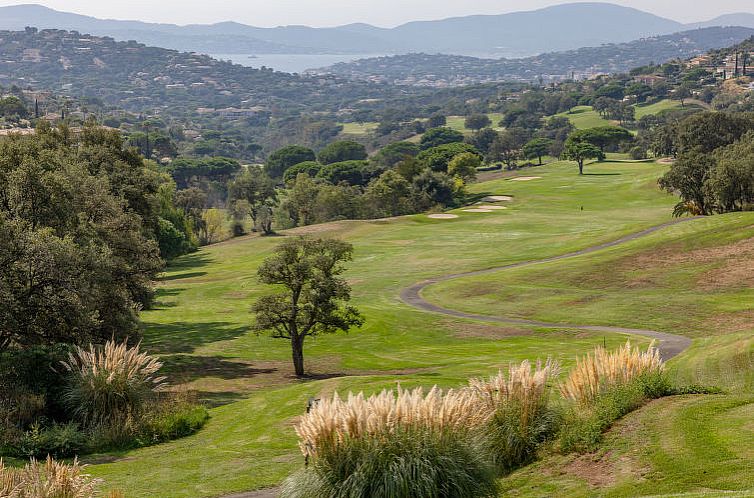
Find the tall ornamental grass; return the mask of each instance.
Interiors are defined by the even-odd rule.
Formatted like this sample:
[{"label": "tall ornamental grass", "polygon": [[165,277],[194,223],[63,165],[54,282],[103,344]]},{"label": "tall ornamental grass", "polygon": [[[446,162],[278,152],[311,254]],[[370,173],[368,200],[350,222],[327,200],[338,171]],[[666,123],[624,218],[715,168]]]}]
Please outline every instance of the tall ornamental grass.
[{"label": "tall ornamental grass", "polygon": [[596,348],[593,354],[588,354],[579,360],[566,379],[560,385],[561,394],[567,400],[571,400],[572,404],[565,414],[559,436],[560,449],[564,452],[580,451],[595,451],[601,441],[604,433],[616,420],[641,406],[648,400],[671,394],[672,390],[665,371],[664,364],[657,349],[651,346],[644,352],[639,348],[632,348],[628,341],[624,346],[611,353],[600,347]]},{"label": "tall ornamental grass", "polygon": [[290,477],[283,485],[282,496],[288,498],[404,498],[418,497],[468,498],[495,496],[495,472],[487,457],[483,428],[489,423],[491,414],[479,397],[469,389],[444,392],[435,387],[426,393],[421,389],[388,391],[369,397],[351,394],[344,400],[336,394],[319,402],[297,425],[301,450],[309,463],[308,468]]},{"label": "tall ornamental grass", "polygon": [[94,498],[97,493],[97,487],[100,481],[92,478],[83,472],[83,468],[76,460],[71,464],[57,462],[48,457],[44,464],[32,459],[23,469],[7,468],[0,459],[0,497],[7,498]]},{"label": "tall ornamental grass", "polygon": [[552,382],[559,375],[560,369],[558,363],[549,361],[545,364],[537,363],[536,367],[526,360],[519,365],[510,364],[507,375],[502,371],[488,379],[471,379],[468,388],[485,404],[485,411],[491,413],[489,424],[489,439],[491,459],[499,471],[506,472],[532,461],[540,444],[552,437],[557,428],[558,417],[550,399]]},{"label": "tall ornamental grass", "polygon": [[156,358],[141,351],[139,345],[130,348],[126,342],[120,343],[109,341],[102,348],[90,345],[88,349],[79,347],[62,363],[68,374],[67,383],[63,395],[64,403],[75,417],[90,427],[119,425],[140,414],[145,406],[164,385],[164,378],[156,374],[163,365]]},{"label": "tall ornamental grass", "polygon": [[643,377],[662,376],[664,372],[664,363],[660,357],[659,350],[652,346],[642,352],[640,348],[632,348],[629,340],[624,346],[611,353],[602,347],[597,347],[592,354],[588,354],[578,360],[566,379],[560,385],[560,392],[565,399],[583,403],[593,402],[603,393],[613,388],[628,384],[635,380]]}]

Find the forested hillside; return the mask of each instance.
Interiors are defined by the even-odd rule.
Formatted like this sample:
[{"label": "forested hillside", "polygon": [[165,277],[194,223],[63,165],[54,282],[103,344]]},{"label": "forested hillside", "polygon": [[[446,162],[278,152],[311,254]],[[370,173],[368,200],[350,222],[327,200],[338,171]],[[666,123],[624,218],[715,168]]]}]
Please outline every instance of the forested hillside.
[{"label": "forested hillside", "polygon": [[558,81],[573,77],[584,78],[599,74],[608,74],[626,72],[633,68],[653,63],[658,64],[674,59],[686,59],[713,49],[730,46],[754,35],[754,28],[732,27],[713,27],[642,39],[626,43],[604,45],[562,52],[556,52],[518,59],[488,59],[440,54],[413,54],[364,59],[348,63],[343,63],[313,71],[317,74],[333,74],[360,81],[385,82],[401,85],[410,85],[443,87],[515,80],[520,81]]}]

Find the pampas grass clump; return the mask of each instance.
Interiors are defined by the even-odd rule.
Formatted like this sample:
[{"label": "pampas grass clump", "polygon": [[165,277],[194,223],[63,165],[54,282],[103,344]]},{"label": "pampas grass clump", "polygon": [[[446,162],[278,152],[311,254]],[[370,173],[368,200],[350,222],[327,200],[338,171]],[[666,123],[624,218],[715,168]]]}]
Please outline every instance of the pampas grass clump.
[{"label": "pampas grass clump", "polygon": [[63,364],[69,375],[63,398],[68,410],[89,427],[118,425],[140,414],[144,406],[164,385],[164,377],[156,376],[162,365],[156,358],[141,351],[139,345],[130,348],[126,342],[120,344],[109,340],[102,348],[90,345],[88,349],[78,347]]},{"label": "pampas grass clump", "polygon": [[455,498],[492,497],[496,492],[495,475],[486,453],[485,428],[492,416],[480,397],[468,389],[444,392],[435,387],[426,393],[421,389],[388,391],[369,397],[359,394],[349,394],[344,400],[336,394],[319,402],[300,422],[296,429],[300,439],[300,446],[309,463],[308,468],[290,477],[283,486],[282,496],[288,498],[337,498],[341,497],[408,498],[419,496]]},{"label": "pampas grass clump", "polygon": [[492,413],[489,424],[489,439],[491,457],[498,469],[505,472],[532,461],[540,444],[552,436],[557,429],[557,411],[551,406],[550,398],[552,381],[559,375],[560,369],[556,362],[549,361],[545,364],[537,363],[536,367],[524,360],[520,365],[509,365],[508,376],[502,371],[488,379],[471,379],[468,387],[486,406],[486,412]]},{"label": "pampas grass clump", "polygon": [[100,481],[92,478],[83,472],[83,468],[76,460],[70,465],[54,461],[49,456],[44,464],[34,459],[22,469],[7,468],[0,459],[0,496],[4,498],[94,498]]},{"label": "pampas grass clump", "polygon": [[629,340],[624,346],[612,353],[601,347],[597,347],[593,354],[589,354],[578,360],[565,381],[560,384],[560,392],[564,398],[582,403],[594,402],[601,394],[613,388],[628,384],[635,380],[663,374],[664,370],[664,363],[660,357],[659,350],[651,346],[644,353],[638,348],[632,348]]}]

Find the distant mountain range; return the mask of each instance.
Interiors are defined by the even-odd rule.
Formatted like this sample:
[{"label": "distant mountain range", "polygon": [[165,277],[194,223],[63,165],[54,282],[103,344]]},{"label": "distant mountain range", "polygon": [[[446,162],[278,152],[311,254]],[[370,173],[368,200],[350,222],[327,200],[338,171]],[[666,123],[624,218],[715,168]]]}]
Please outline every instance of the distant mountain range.
[{"label": "distant mountain range", "polygon": [[501,57],[521,57],[611,43],[621,43],[645,37],[675,33],[690,28],[724,25],[754,27],[754,14],[730,14],[707,22],[687,25],[638,10],[606,3],[575,3],[555,6],[533,11],[496,15],[478,15],[433,21],[412,22],[393,28],[381,28],[365,24],[354,24],[331,28],[314,28],[303,26],[287,26],[272,28],[261,28],[230,22],[207,25],[176,25],[102,19],[57,11],[38,5],[23,5],[0,7],[0,29],[21,30],[28,26],[74,30],[89,34],[112,37],[118,40],[134,40],[153,46],[205,53],[284,53],[293,54],[390,53],[395,54],[422,52]]},{"label": "distant mountain range", "polygon": [[626,43],[602,45],[515,59],[489,59],[455,55],[418,53],[363,59],[309,71],[315,74],[329,74],[348,78],[352,80],[415,86],[447,87],[506,81],[532,81],[542,78],[546,81],[559,80],[572,77],[583,78],[598,74],[610,74],[626,72],[634,68],[654,63],[659,64],[675,59],[687,59],[713,50],[738,44],[754,35],[754,28],[729,26],[701,28],[669,35],[644,38]]}]

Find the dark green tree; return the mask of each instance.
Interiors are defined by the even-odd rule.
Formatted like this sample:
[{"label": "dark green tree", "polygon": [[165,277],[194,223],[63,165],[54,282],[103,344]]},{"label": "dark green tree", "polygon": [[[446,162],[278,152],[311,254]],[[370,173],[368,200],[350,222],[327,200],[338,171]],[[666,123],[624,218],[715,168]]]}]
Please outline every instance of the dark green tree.
[{"label": "dark green tree", "polygon": [[250,168],[234,179],[229,185],[229,197],[231,202],[236,202],[241,200],[246,201],[255,231],[261,229],[266,234],[271,234],[271,226],[267,225],[260,227],[258,223],[260,215],[263,211],[268,211],[276,199],[277,195],[275,187],[275,182],[269,177],[265,173],[261,168]]},{"label": "dark green tree", "polygon": [[420,149],[425,150],[442,145],[460,142],[463,142],[465,136],[460,132],[449,128],[441,127],[439,128],[434,128],[429,130],[424,133],[420,141]]},{"label": "dark green tree", "polygon": [[523,151],[524,157],[529,160],[534,159],[538,159],[538,164],[542,166],[542,157],[548,154],[554,140],[543,138],[536,138],[524,144]]},{"label": "dark green tree", "polygon": [[350,141],[338,141],[330,144],[320,151],[318,155],[318,162],[324,165],[349,161],[361,161],[366,159],[368,155],[364,146],[356,142]]},{"label": "dark green tree", "polygon": [[564,159],[574,161],[578,163],[579,170],[579,174],[583,175],[584,162],[589,159],[603,160],[606,157],[600,148],[588,142],[569,141],[566,142],[563,154]]},{"label": "dark green tree", "polygon": [[274,179],[281,178],[287,169],[297,164],[307,161],[315,161],[316,157],[314,151],[306,147],[298,145],[291,145],[278,150],[270,155],[265,165],[265,171],[269,177]]},{"label": "dark green tree", "polygon": [[304,345],[306,338],[341,331],[347,332],[353,327],[360,327],[363,323],[363,318],[356,308],[346,304],[350,299],[350,287],[341,276],[345,270],[342,263],[352,260],[353,247],[341,240],[293,238],[284,242],[277,247],[274,254],[263,262],[258,271],[259,278],[262,283],[276,286],[282,290],[274,294],[261,297],[254,305],[252,309],[256,316],[255,329],[260,332],[270,332],[272,337],[290,340],[295,375],[301,377],[305,376],[304,357]]},{"label": "dark green tree", "polygon": [[472,114],[465,119],[465,128],[475,131],[478,131],[484,128],[491,126],[492,122],[489,117],[485,114]]}]

